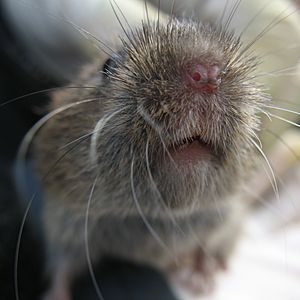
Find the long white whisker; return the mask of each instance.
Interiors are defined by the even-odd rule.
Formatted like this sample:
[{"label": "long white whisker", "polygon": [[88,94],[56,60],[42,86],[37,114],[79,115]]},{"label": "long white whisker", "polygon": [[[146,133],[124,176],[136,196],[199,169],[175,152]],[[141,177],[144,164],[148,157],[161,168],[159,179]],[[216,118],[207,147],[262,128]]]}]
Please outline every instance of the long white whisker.
[{"label": "long white whisker", "polygon": [[134,202],[138,212],[147,228],[152,235],[155,239],[160,245],[164,250],[173,256],[173,254],[168,247],[163,241],[154,229],[145,216],[142,210],[138,200],[137,197],[135,190],[133,174],[134,172],[134,158],[135,160],[134,154],[132,158],[130,177],[131,187],[132,195]]},{"label": "long white whisker", "polygon": [[287,100],[288,99],[279,99],[273,98],[273,102],[272,100],[273,103],[278,102],[282,104],[286,104],[284,105],[288,104],[292,105],[298,108],[299,104],[295,102]]},{"label": "long white whisker", "polygon": [[15,296],[16,300],[20,300],[19,293],[19,287],[18,274],[19,256],[21,243],[22,235],[23,233],[26,220],[33,202],[37,195],[37,192],[32,195],[32,196],[26,207],[25,212],[22,219],[21,224],[18,235],[17,240],[15,255],[14,266],[14,284]]},{"label": "long white whisker", "polygon": [[161,128],[156,124],[155,123],[148,114],[143,108],[141,105],[139,106],[138,107],[137,111],[146,122],[159,134],[161,134]]},{"label": "long white whisker", "polygon": [[87,204],[85,218],[85,229],[84,233],[85,243],[85,249],[86,257],[88,265],[89,272],[97,295],[100,300],[104,300],[104,298],[100,290],[99,284],[98,283],[96,279],[91,260],[89,248],[88,233],[88,219],[90,207],[94,192],[99,176],[99,174],[98,174],[95,179],[92,185]]},{"label": "long white whisker", "polygon": [[258,141],[259,145],[259,146],[262,150],[263,147],[262,142],[259,137],[254,130],[251,130],[251,135],[252,133],[253,137],[256,137],[254,138]]},{"label": "long white whisker", "polygon": [[134,49],[135,47],[133,41],[132,43],[132,38],[130,36],[121,20],[119,15],[118,14],[114,5],[112,2],[114,0],[107,0],[110,5],[114,15],[116,18],[124,34]]},{"label": "long white whisker", "polygon": [[[26,220],[28,216],[30,208],[31,208],[32,204],[36,197],[38,192],[36,191],[32,196],[27,205],[21,223],[18,235],[16,249],[15,253],[14,272],[14,284],[16,300],[19,300],[18,281],[18,270],[19,256],[21,241],[22,236]],[[52,171],[65,156],[76,148],[84,139],[83,139],[79,141],[74,146],[63,153],[51,166],[48,170],[43,176],[41,180],[41,182],[45,182],[46,179]],[[22,158],[20,154],[17,159],[17,164],[21,165],[24,164],[26,157]]]},{"label": "long white whisker", "polygon": [[272,188],[275,194],[277,200],[279,200],[279,191],[278,193],[276,192],[275,191],[274,182],[273,175],[268,172],[268,168],[270,169],[268,165],[268,167],[267,169],[265,165],[262,165],[263,168],[265,173],[268,178],[268,179],[272,186]]},{"label": "long white whisker", "polygon": [[270,115],[269,116],[269,112],[267,112],[264,110],[260,108],[256,108],[256,109],[266,116],[269,120],[270,121],[272,121],[272,119]]},{"label": "long white whisker", "polygon": [[299,72],[281,72],[275,73],[263,72],[265,73],[260,73],[255,75],[255,76],[251,77],[254,79],[266,77],[271,77],[275,78],[286,77],[299,75]]},{"label": "long white whisker", "polygon": [[277,134],[271,130],[267,128],[263,129],[268,133],[273,136],[281,142],[286,148],[287,149],[289,150],[296,159],[300,161],[300,157],[296,151],[284,141],[284,139],[278,134]]},{"label": "long white whisker", "polygon": [[224,27],[226,31],[229,27],[232,21],[234,16],[240,5],[242,1],[243,0],[236,0],[232,8],[231,9],[230,13],[226,21]]},{"label": "long white whisker", "polygon": [[144,9],[147,22],[148,26],[150,25],[149,15],[147,2],[148,1],[144,0]]},{"label": "long white whisker", "polygon": [[268,6],[269,6],[271,2],[267,3],[268,2],[264,3],[262,7],[260,9],[249,21],[243,29],[239,35],[240,39],[244,34],[249,28],[253,23],[259,16],[267,7]]},{"label": "long white whisker", "polygon": [[95,132],[93,131],[91,132],[89,132],[79,137],[74,140],[73,140],[70,142],[69,142],[63,146],[58,149],[61,150],[62,150],[75,143],[90,136]]},{"label": "long white whisker", "polygon": [[20,149],[18,153],[18,160],[24,161],[28,152],[29,149],[32,141],[34,137],[41,128],[51,119],[55,116],[62,112],[67,110],[75,106],[99,100],[98,98],[93,98],[91,99],[87,99],[72,103],[61,107],[49,113],[37,122],[30,130],[25,136],[22,142]]},{"label": "long white whisker", "polygon": [[118,4],[115,0],[111,0],[115,3],[114,4],[120,13],[124,20],[127,26],[131,32],[133,32],[132,28],[126,17],[124,13]]},{"label": "long white whisker", "polygon": [[260,59],[263,59],[269,56],[281,53],[281,52],[286,53],[288,49],[289,50],[298,49],[300,44],[299,42],[295,43],[292,43],[292,44],[288,46],[286,45],[283,47],[273,50],[266,52],[259,56]]},{"label": "long white whisker", "polygon": [[273,117],[280,120],[295,126],[299,128],[300,128],[300,125],[292,121],[286,119],[282,117],[276,115],[269,112],[268,114]]},{"label": "long white whisker", "polygon": [[91,134],[92,134],[90,149],[90,159],[92,164],[95,164],[97,160],[97,141],[100,133],[103,129],[106,124],[116,115],[125,110],[125,108],[119,109],[121,110],[116,111],[105,117],[105,116],[98,121],[95,126],[94,129]]},{"label": "long white whisker", "polygon": [[[288,10],[286,7],[279,15],[278,15],[266,26],[263,29],[260,33],[243,48],[240,54],[241,55],[245,53],[250,49],[264,36],[271,30],[279,24],[290,16],[294,14],[298,11],[297,9],[291,12],[286,15],[284,15]],[[283,14],[284,16],[282,17]]]},{"label": "long white whisker", "polygon": [[157,125],[155,123],[147,113],[141,106],[138,107],[138,112],[141,116],[152,128],[158,135],[161,141],[165,151],[169,158],[175,168],[179,171],[178,167],[172,156],[169,151],[168,148],[165,143],[162,136],[162,132],[161,128]]},{"label": "long white whisker", "polygon": [[33,96],[45,93],[45,94],[59,90],[70,89],[96,89],[96,86],[68,86],[64,87],[59,87],[49,88],[32,92],[28,93],[24,95],[20,96],[7,100],[0,104],[0,108],[13,103],[19,100],[20,100]]},{"label": "long white whisker", "polygon": [[151,184],[155,190],[157,194],[162,201],[162,203],[168,212],[169,210],[167,206],[166,206],[164,202],[161,194],[153,178],[149,163],[149,138],[146,143],[145,155],[146,159],[146,166],[148,174]]},{"label": "long white whisker", "polygon": [[[264,159],[271,173],[271,175],[270,182],[273,188],[276,198],[279,199],[279,192],[277,183],[276,179],[275,174],[271,165],[267,157],[263,151],[255,141],[250,137],[249,139],[250,139],[256,148],[262,156]],[[268,172],[266,172],[269,177]]]},{"label": "long white whisker", "polygon": [[229,5],[229,1],[227,0],[225,2],[224,8],[222,10],[222,14],[220,15],[218,23],[221,25],[223,22],[223,20],[227,11],[228,5]]},{"label": "long white whisker", "polygon": [[[147,140],[146,147],[146,165],[148,173],[148,175],[152,184],[158,195],[161,200],[160,202],[161,202],[169,216],[174,226],[185,236],[187,235],[187,234],[178,223],[172,214],[170,210],[166,205],[159,190],[158,189],[156,184],[153,178],[149,164],[149,140]],[[208,252],[205,248],[203,244],[204,243],[201,243],[198,237],[191,226],[189,226],[189,230],[195,240],[197,244],[205,253]]]},{"label": "long white whisker", "polygon": [[293,73],[288,71],[291,71],[298,70],[298,66],[291,66],[293,67],[288,67],[280,69],[267,72],[258,73],[252,78],[257,78],[267,76],[277,77],[285,75],[295,75],[299,74],[299,72],[295,72]]},{"label": "long white whisker", "polygon": [[90,32],[82,27],[80,26],[79,26],[64,16],[64,17],[63,21],[72,26],[81,34],[88,40],[90,40],[89,36],[90,37],[101,45],[107,48],[111,53],[108,52],[101,47],[100,46],[96,46],[97,49],[104,52],[106,54],[110,57],[111,55],[116,53],[116,51],[110,47],[104,42],[102,41]]},{"label": "long white whisker", "polygon": [[[100,47],[95,47],[99,50],[102,51],[108,55],[109,56],[110,56],[116,52],[104,42],[102,41],[90,32],[85,29],[82,27],[76,24],[66,17],[65,15],[61,16],[56,15],[49,12],[47,12],[47,15],[52,18],[56,20],[56,21],[60,21],[69,25],[70,25],[76,30],[84,37],[89,40],[91,40],[87,37],[90,37],[101,45],[105,47],[113,53],[109,53],[105,50],[99,46]],[[43,12],[39,6],[33,3],[30,4],[36,9],[42,12]],[[29,4],[25,1],[20,0],[18,1],[23,2],[23,4],[27,5]]]},{"label": "long white whisker", "polygon": [[300,112],[298,112],[288,109],[276,106],[263,105],[265,106],[263,107],[265,107],[277,110],[286,112],[291,113],[296,115],[300,115]]},{"label": "long white whisker", "polygon": [[151,184],[156,192],[160,200],[160,202],[164,208],[171,220],[173,224],[176,228],[180,230],[181,233],[185,234],[182,229],[176,221],[168,206],[166,205],[160,192],[153,178],[149,163],[149,140],[148,138],[146,145],[145,155],[146,157],[146,166],[148,174]]},{"label": "long white whisker", "polygon": [[170,8],[169,17],[170,15],[169,21],[172,21],[174,18],[175,2],[177,0],[172,0],[172,2]]}]

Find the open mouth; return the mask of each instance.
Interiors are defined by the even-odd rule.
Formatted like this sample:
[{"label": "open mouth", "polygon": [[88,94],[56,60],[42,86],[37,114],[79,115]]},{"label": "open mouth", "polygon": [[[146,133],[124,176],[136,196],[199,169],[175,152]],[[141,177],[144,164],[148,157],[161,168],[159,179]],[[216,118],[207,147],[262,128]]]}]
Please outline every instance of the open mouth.
[{"label": "open mouth", "polygon": [[191,163],[195,164],[200,161],[209,161],[213,155],[213,151],[211,145],[205,142],[199,136],[188,138],[183,140],[170,147],[169,151],[174,161],[180,164]]}]

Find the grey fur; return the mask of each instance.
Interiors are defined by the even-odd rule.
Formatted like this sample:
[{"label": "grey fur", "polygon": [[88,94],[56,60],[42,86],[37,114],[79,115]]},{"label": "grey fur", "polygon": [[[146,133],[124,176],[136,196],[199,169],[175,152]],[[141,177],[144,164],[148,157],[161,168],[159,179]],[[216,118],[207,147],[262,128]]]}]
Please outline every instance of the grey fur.
[{"label": "grey fur", "polygon": [[[128,38],[123,40],[116,65],[109,75],[101,75],[102,66],[95,63],[79,81],[83,85],[97,85],[96,90],[65,91],[54,94],[50,110],[88,98],[98,98],[98,101],[87,102],[72,107],[52,117],[39,131],[35,138],[32,151],[37,172],[41,178],[47,173],[53,163],[64,156],[50,173],[43,184],[46,195],[44,213],[50,255],[53,269],[61,259],[68,262],[70,278],[85,267],[84,227],[87,201],[95,178],[99,176],[92,196],[88,219],[89,246],[93,263],[105,255],[113,255],[165,268],[183,254],[200,245],[212,256],[219,252],[226,257],[236,235],[240,213],[235,214],[239,186],[245,181],[253,164],[255,131],[259,130],[260,121],[257,114],[264,103],[269,99],[252,77],[258,62],[256,58],[243,51],[239,40],[221,28],[185,21],[180,22],[173,19],[166,25],[146,24],[128,34]],[[210,94],[196,92],[186,87],[182,78],[182,72],[194,61],[205,63],[217,63],[222,66],[221,83],[216,91]],[[212,149],[213,159],[200,162],[196,165],[178,165],[170,159],[168,151],[177,143],[195,135],[200,136]],[[64,146],[75,140],[77,144],[68,154],[64,155]],[[105,118],[104,126],[94,127]],[[141,216],[141,212],[149,223],[147,227]],[[91,161],[91,139],[93,152]],[[153,230],[149,232],[149,224]]]}]

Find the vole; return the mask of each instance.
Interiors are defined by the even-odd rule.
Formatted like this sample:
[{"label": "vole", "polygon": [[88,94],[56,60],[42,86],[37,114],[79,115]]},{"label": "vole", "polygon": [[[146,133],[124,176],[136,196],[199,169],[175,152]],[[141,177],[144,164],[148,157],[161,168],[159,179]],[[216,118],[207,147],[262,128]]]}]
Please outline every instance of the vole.
[{"label": "vole", "polygon": [[[139,27],[127,31],[119,49],[105,63],[103,58],[86,68],[75,82],[81,89],[68,88],[53,95],[49,109],[50,113],[37,126],[30,147],[33,168],[40,179],[44,193],[43,216],[48,249],[49,271],[57,284],[70,283],[75,276],[106,256],[113,256],[153,266],[172,274],[186,266],[208,278],[215,267],[223,268],[234,245],[239,231],[243,208],[239,196],[239,188],[250,172],[258,145],[256,132],[261,128],[259,114],[270,98],[253,75],[259,62],[248,47],[224,27],[191,21],[179,21],[171,17],[167,23],[145,21]],[[68,299],[68,293],[55,290],[47,296],[52,299]]]}]

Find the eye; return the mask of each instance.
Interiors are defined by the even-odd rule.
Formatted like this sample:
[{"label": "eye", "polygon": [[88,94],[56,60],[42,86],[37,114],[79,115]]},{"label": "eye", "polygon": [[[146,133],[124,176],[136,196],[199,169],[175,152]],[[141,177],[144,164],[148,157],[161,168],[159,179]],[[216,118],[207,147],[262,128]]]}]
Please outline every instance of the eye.
[{"label": "eye", "polygon": [[114,74],[118,65],[118,62],[120,58],[119,55],[115,54],[114,53],[111,57],[106,60],[104,64],[102,69],[103,73],[106,77],[108,77],[112,74]]}]

